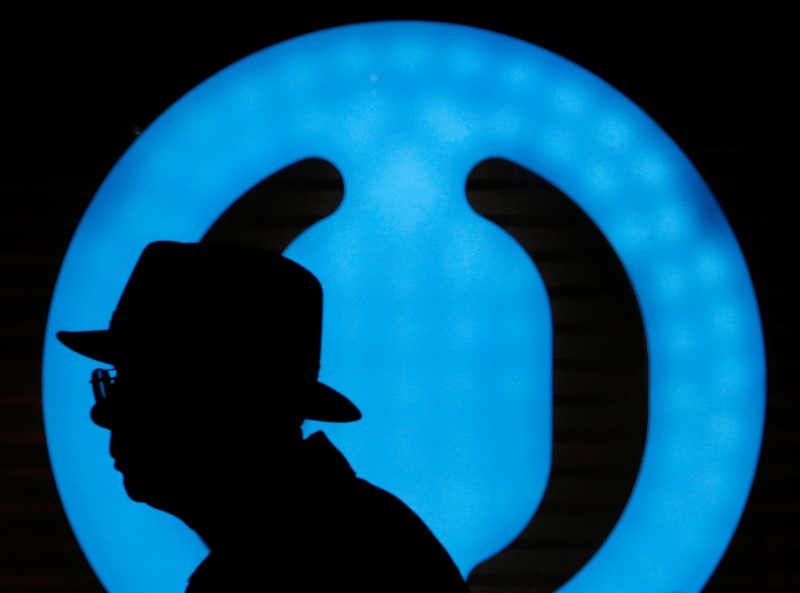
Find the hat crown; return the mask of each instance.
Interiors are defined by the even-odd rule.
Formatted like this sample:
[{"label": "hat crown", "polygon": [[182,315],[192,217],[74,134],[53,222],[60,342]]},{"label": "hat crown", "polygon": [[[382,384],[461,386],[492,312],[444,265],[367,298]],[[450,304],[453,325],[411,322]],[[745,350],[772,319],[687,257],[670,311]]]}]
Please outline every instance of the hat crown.
[{"label": "hat crown", "polygon": [[222,379],[245,377],[255,382],[268,375],[271,381],[296,386],[291,404],[304,418],[336,422],[359,420],[361,413],[346,397],[318,381],[322,331],[322,288],[316,277],[308,270],[281,255],[245,245],[159,241],[150,244],[144,249],[123,291],[108,330],[58,332],[57,337],[68,347],[89,357],[115,364],[134,359],[160,364],[168,364],[216,383]]},{"label": "hat crown", "polygon": [[302,370],[308,379],[315,379],[319,364],[322,324],[322,290],[318,281],[308,270],[281,255],[242,245],[227,244],[185,243],[161,241],[146,246],[133,271],[111,320],[110,328],[123,350],[169,350],[176,356],[194,358],[242,358],[259,364],[293,371]]}]

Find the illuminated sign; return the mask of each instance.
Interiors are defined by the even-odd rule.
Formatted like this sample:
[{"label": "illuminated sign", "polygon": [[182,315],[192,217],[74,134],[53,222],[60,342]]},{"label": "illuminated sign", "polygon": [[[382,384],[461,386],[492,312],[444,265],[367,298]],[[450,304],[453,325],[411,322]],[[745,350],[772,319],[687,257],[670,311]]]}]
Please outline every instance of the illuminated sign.
[{"label": "illuminated sign", "polygon": [[464,573],[512,541],[534,514],[548,479],[551,449],[551,326],[546,294],[534,264],[508,235],[469,209],[463,190],[469,170],[488,157],[503,157],[539,174],[576,202],[596,224],[620,257],[637,296],[647,336],[650,396],[646,446],[637,482],[617,526],[587,565],[559,590],[564,593],[700,591],[725,551],[748,496],[759,452],[765,405],[765,360],[758,308],[745,262],[729,225],[709,189],[683,153],[651,119],[615,89],[577,65],[529,43],[479,29],[442,23],[397,21],[345,26],[302,36],[263,50],[228,67],[180,99],[142,134],[114,167],[85,213],[66,254],[51,305],[44,359],[44,413],[53,472],[75,534],[102,583],[112,592],[178,592],[206,551],[197,537],[175,518],[129,501],[107,455],[107,432],[90,426],[87,378],[93,365],[55,342],[55,330],[105,327],[141,249],[152,240],[196,241],[247,190],[280,169],[307,157],[321,157],[336,165],[345,180],[345,198],[337,212],[304,232],[285,252],[318,275],[327,293],[321,378],[350,396],[364,413],[364,420],[351,426],[323,427],[362,476],[398,494],[430,524]]}]

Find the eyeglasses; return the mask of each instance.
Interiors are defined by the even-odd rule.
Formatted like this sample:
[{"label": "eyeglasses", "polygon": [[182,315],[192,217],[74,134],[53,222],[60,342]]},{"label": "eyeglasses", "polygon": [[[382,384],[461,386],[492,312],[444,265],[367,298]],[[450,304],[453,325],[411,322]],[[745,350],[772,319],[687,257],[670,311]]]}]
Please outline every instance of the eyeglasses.
[{"label": "eyeglasses", "polygon": [[92,371],[90,383],[92,384],[93,393],[97,403],[107,401],[112,387],[116,380],[116,369],[96,369]]}]

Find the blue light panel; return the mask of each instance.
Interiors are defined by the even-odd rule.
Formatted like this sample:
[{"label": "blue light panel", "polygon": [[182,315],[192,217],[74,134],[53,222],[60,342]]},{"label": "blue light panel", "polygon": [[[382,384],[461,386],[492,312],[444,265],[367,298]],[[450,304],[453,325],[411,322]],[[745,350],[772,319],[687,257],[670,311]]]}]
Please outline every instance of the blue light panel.
[{"label": "blue light panel", "polygon": [[426,520],[450,551],[464,574],[509,543],[534,515],[547,482],[551,452],[551,321],[546,294],[535,266],[508,235],[470,210],[463,191],[469,170],[487,157],[503,157],[534,171],[569,195],[597,224],[620,257],[638,297],[646,330],[650,369],[649,421],[643,463],[630,500],[613,532],[591,561],[559,591],[563,593],[700,592],[727,547],[748,496],[760,448],[765,404],[765,360],[758,308],[746,266],[730,227],[710,191],[682,152],[649,117],[612,87],[575,64],[529,43],[478,29],[442,23],[394,21],[340,27],[302,36],[255,53],[213,76],[175,103],[136,140],[110,173],[87,210],[68,248],[52,300],[44,355],[44,414],[54,475],[71,525],[93,568],[110,592],[178,593],[206,550],[198,538],[175,518],[129,501],[108,456],[108,433],[90,424],[87,377],[94,363],[63,348],[54,338],[56,330],[104,328],[141,249],[152,240],[196,241],[237,198],[266,177],[303,158],[322,157],[338,167],[346,183],[342,207],[299,237],[285,252],[318,275],[326,292],[321,378],[350,396],[365,413],[362,422],[345,426],[308,425],[307,430],[324,429],[364,477],[398,494]]}]

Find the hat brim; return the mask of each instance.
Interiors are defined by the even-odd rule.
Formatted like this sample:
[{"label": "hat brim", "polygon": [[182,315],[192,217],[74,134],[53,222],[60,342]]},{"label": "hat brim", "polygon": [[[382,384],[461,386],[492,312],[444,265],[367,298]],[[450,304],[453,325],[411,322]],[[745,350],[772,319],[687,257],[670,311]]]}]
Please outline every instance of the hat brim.
[{"label": "hat brim", "polygon": [[110,330],[97,330],[95,331],[59,331],[56,335],[57,339],[63,344],[72,350],[80,354],[99,361],[113,364],[117,357],[115,355],[117,351]]},{"label": "hat brim", "polygon": [[329,386],[317,381],[314,386],[306,396],[303,405],[303,415],[306,419],[330,422],[351,422],[361,419],[362,413],[349,399]]},{"label": "hat brim", "polygon": [[[317,381],[312,388],[307,390],[302,405],[302,412],[305,419],[331,422],[351,422],[361,419],[362,413],[349,399],[329,386]],[[93,331],[59,331],[56,335],[57,339],[67,347],[78,353],[98,361],[113,364],[120,359],[117,355],[119,351],[110,330],[97,330]]]}]

